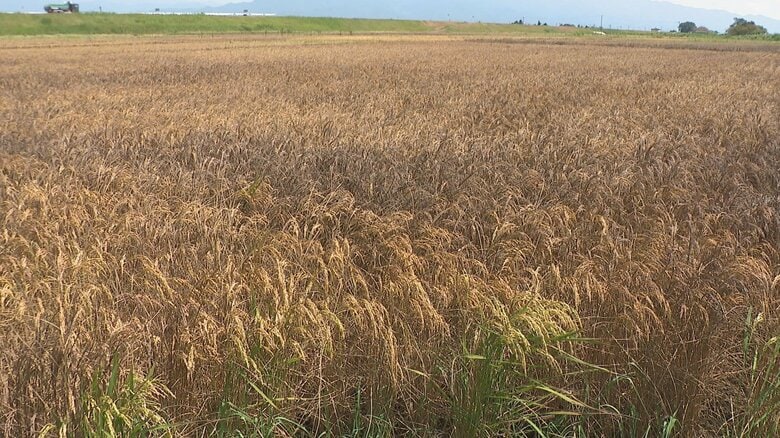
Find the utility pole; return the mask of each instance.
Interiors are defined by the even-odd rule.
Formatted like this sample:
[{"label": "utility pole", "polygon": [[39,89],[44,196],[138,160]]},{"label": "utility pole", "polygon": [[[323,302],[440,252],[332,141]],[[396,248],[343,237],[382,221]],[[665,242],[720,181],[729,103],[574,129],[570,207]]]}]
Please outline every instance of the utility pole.
[{"label": "utility pole", "polygon": [[603,30],[603,15],[601,15],[600,24],[600,30],[604,31]]}]

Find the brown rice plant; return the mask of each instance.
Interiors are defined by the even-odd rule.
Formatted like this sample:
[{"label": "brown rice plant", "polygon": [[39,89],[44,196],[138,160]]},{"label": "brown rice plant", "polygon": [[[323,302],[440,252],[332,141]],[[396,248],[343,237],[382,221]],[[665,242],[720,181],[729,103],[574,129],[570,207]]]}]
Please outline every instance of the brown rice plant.
[{"label": "brown rice plant", "polygon": [[[249,36],[1,40],[0,94],[0,435],[132,433],[179,436],[540,434],[572,436],[760,434],[775,432],[776,330],[780,305],[780,89],[777,85],[778,48],[773,44],[622,41],[375,36],[311,38]],[[743,350],[749,309],[763,316]],[[115,379],[105,360],[121,357]]]}]

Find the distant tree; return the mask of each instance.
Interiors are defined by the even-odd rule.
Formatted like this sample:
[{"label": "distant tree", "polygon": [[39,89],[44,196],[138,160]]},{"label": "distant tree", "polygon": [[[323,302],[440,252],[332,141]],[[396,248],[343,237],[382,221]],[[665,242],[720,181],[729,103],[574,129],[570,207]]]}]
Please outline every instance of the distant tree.
[{"label": "distant tree", "polygon": [[679,32],[682,33],[691,33],[696,31],[697,27],[697,26],[694,22],[686,21],[687,22],[680,23],[678,27]]},{"label": "distant tree", "polygon": [[740,35],[755,35],[768,34],[767,29],[762,26],[758,25],[752,21],[748,21],[742,18],[735,18],[733,24],[727,29],[726,33],[733,36]]},{"label": "distant tree", "polygon": [[541,21],[538,21],[537,24],[537,26],[541,26],[542,25]]},{"label": "distant tree", "polygon": [[704,26],[700,26],[695,29],[695,33],[710,33],[710,30],[706,27]]},{"label": "distant tree", "polygon": [[523,20],[517,20],[513,22],[513,24],[520,25],[524,25]]}]

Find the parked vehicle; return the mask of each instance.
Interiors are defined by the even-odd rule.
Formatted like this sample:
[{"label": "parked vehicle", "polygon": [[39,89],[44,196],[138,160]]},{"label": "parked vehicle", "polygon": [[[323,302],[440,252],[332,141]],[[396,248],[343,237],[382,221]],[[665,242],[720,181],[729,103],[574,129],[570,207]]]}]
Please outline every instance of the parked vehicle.
[{"label": "parked vehicle", "polygon": [[68,1],[68,2],[61,4],[49,4],[44,7],[44,10],[48,13],[79,13],[79,5]]}]

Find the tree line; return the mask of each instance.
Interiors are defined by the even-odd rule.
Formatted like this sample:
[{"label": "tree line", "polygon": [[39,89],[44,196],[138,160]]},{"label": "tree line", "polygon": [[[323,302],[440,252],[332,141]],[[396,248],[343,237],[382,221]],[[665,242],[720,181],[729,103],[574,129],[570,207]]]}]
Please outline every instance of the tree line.
[{"label": "tree line", "polygon": [[[735,18],[733,22],[726,31],[727,35],[735,36],[742,35],[756,35],[767,34],[768,32],[766,28],[757,24],[753,21],[749,21],[742,18]],[[699,27],[693,22],[687,21],[679,24],[678,31],[682,33],[707,32],[711,32],[705,27]]]}]

